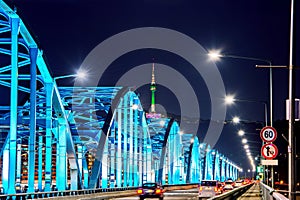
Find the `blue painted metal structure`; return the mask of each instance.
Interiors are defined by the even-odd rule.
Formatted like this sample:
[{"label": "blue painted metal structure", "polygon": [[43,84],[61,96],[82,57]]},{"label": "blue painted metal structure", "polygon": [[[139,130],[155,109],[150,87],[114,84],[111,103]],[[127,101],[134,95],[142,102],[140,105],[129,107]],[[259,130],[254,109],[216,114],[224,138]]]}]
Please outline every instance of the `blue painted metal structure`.
[{"label": "blue painted metal structure", "polygon": [[210,148],[208,144],[201,143],[194,134],[182,134],[179,125],[175,119],[165,117],[146,119],[144,111],[138,97],[131,88],[113,87],[58,87],[55,80],[51,77],[41,51],[18,15],[2,1],[0,0],[0,87],[11,101],[0,106],[1,156],[1,182],[5,194],[14,194],[24,185],[28,186],[27,192],[59,190],[73,190],[98,187],[107,188],[133,186],[138,186],[147,181],[155,181],[168,184],[196,183],[204,179],[217,179],[223,181],[229,178],[236,179],[238,175],[238,167],[217,151]]}]

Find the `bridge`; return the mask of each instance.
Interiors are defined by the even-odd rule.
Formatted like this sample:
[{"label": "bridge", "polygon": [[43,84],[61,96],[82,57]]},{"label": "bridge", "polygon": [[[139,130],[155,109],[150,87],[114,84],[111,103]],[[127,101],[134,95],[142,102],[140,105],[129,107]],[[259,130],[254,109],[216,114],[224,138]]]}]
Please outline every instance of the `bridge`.
[{"label": "bridge", "polygon": [[1,181],[2,193],[6,195],[12,195],[22,192],[76,191],[84,189],[134,187],[140,186],[144,182],[153,181],[168,185],[199,183],[202,179],[216,179],[222,181],[229,179],[236,180],[239,176],[239,167],[222,153],[199,141],[196,133],[182,133],[179,123],[175,119],[162,116],[147,117],[137,94],[129,87],[59,87],[56,83],[56,78],[52,77],[41,50],[18,14],[1,0],[0,2],[0,82],[2,94],[4,98],[0,107],[1,157],[0,177]]}]

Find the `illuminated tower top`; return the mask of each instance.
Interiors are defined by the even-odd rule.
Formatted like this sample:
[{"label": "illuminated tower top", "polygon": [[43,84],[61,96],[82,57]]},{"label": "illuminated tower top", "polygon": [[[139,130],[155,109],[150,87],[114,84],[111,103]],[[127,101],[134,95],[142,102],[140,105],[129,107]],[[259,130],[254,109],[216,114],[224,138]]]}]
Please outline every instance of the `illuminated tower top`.
[{"label": "illuminated tower top", "polygon": [[155,95],[156,87],[155,76],[154,69],[155,71],[154,66],[154,62],[152,65],[152,77],[150,89],[151,91],[151,108],[150,112],[153,113],[157,112],[155,110]]}]

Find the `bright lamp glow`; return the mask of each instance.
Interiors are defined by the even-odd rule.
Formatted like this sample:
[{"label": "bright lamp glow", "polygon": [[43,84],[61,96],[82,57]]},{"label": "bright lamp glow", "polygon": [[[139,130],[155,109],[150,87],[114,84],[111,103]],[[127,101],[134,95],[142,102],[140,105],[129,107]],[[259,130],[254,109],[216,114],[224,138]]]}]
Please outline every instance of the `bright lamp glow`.
[{"label": "bright lamp glow", "polygon": [[232,120],[232,122],[236,124],[240,122],[240,121],[239,117],[234,117]]},{"label": "bright lamp glow", "polygon": [[247,139],[243,138],[245,139],[242,139],[242,143],[245,144],[247,143]]},{"label": "bright lamp glow", "polygon": [[85,79],[87,75],[88,74],[84,71],[80,70],[81,71],[77,71],[76,76],[76,78],[83,79]]},{"label": "bright lamp glow", "polygon": [[238,133],[239,136],[242,136],[246,133],[242,130],[239,130]]},{"label": "bright lamp glow", "polygon": [[226,95],[224,99],[225,103],[225,104],[229,105],[234,103],[235,99],[233,95],[227,95],[227,97]]},{"label": "bright lamp glow", "polygon": [[248,149],[249,147],[249,145],[244,145],[244,149]]},{"label": "bright lamp glow", "polygon": [[218,61],[222,55],[220,52],[220,50],[212,50],[208,52],[208,55],[210,59],[214,61]]}]

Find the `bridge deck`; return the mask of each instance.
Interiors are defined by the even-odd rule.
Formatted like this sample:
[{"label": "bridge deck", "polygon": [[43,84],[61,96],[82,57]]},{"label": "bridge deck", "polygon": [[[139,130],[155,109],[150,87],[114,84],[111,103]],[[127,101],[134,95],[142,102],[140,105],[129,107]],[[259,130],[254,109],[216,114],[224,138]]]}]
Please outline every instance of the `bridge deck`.
[{"label": "bridge deck", "polygon": [[240,200],[250,199],[253,200],[261,200],[262,198],[260,192],[260,188],[259,184],[254,184],[253,186],[246,191],[246,193],[245,193],[237,199]]}]

